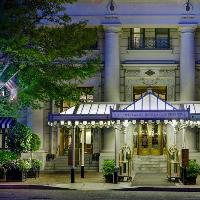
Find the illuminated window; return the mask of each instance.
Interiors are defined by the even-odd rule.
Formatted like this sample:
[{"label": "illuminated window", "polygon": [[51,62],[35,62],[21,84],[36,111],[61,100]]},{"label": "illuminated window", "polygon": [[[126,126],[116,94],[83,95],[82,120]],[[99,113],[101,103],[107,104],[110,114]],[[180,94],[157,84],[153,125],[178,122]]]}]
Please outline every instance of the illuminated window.
[{"label": "illuminated window", "polygon": [[[166,101],[167,99],[167,87],[165,86],[152,86],[151,88],[153,92],[154,93],[160,98]],[[150,87],[144,86],[139,86],[137,87],[133,87],[133,101],[135,101],[139,99],[146,93],[149,88]]]},{"label": "illuminated window", "polygon": [[93,87],[80,87],[81,91],[82,95],[81,93],[80,100],[80,102],[85,102],[83,103],[90,102],[94,102]]}]

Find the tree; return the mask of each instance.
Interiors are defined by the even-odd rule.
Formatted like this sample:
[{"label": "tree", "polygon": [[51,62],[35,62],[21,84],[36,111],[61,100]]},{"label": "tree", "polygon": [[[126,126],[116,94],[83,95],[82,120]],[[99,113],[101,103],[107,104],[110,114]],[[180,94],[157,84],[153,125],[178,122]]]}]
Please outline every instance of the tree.
[{"label": "tree", "polygon": [[[0,51],[4,61],[0,66],[0,72],[8,66],[1,77],[3,81],[8,80],[13,74],[17,72],[18,84],[18,97],[16,102],[8,102],[9,106],[16,110],[24,106],[30,106],[34,108],[40,107],[40,102],[54,100],[58,102],[65,100],[72,101],[78,101],[81,91],[76,89],[78,84],[87,78],[93,76],[99,69],[99,59],[89,56],[82,62],[77,62],[77,58],[79,59],[88,54],[88,50],[96,41],[96,29],[88,31],[86,27],[86,22],[72,23],[70,17],[65,14],[65,8],[66,4],[75,2],[75,0],[15,0],[0,0]],[[5,104],[0,100],[0,111]],[[5,109],[5,113],[1,111],[1,115],[7,115]]]},{"label": "tree", "polygon": [[30,142],[30,151],[35,151],[39,150],[41,143],[40,137],[36,134],[34,133],[32,133],[32,136]]},{"label": "tree", "polygon": [[32,134],[30,142],[30,146],[31,158],[32,161],[32,152],[35,151],[39,150],[41,143],[41,142],[40,138],[37,134],[33,133]]},{"label": "tree", "polygon": [[32,132],[30,128],[20,123],[16,123],[10,130],[10,132],[8,136],[7,145],[10,150],[14,152],[20,157],[22,152],[28,152],[30,150],[31,146]]}]

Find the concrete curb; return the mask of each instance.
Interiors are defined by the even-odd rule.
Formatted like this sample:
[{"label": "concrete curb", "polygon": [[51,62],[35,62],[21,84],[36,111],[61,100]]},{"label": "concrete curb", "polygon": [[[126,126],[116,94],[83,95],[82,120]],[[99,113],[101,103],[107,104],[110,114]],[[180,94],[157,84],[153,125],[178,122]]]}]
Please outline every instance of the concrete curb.
[{"label": "concrete curb", "polygon": [[0,190],[3,189],[36,189],[40,190],[39,189],[43,190],[47,189],[46,190],[52,189],[51,190],[53,189],[58,190],[73,190],[73,189],[58,187],[50,185],[35,185],[29,184],[31,185],[26,184],[28,185],[20,184],[0,184]]},{"label": "concrete curb", "polygon": [[[192,187],[194,186],[188,187],[172,187],[154,186],[135,186],[133,187],[128,187],[120,188],[118,187],[114,188],[109,188],[103,187],[105,188],[100,188],[97,190],[105,190],[122,191],[148,191],[171,192],[200,192],[200,187]],[[62,186],[62,187],[51,185],[37,185],[31,184],[27,185],[23,184],[0,184],[0,190],[3,189],[28,189],[47,190],[96,190],[98,189],[92,189],[89,187],[77,187],[76,189],[76,185],[73,185],[73,187],[68,187]]]},{"label": "concrete curb", "polygon": [[137,186],[133,188],[128,188],[114,189],[112,190],[127,191],[158,191],[162,192],[160,191],[166,192],[164,191],[169,192],[200,192],[200,188],[190,187],[161,187],[157,186],[153,187],[149,186]]}]

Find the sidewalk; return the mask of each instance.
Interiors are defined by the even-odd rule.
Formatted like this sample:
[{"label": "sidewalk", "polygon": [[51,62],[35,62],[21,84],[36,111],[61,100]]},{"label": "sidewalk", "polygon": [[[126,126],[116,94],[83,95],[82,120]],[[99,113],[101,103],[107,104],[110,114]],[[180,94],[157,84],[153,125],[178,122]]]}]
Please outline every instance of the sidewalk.
[{"label": "sidewalk", "polygon": [[105,182],[102,174],[97,172],[85,172],[85,178],[80,178],[80,173],[77,173],[75,177],[75,183],[71,183],[70,174],[69,172],[67,173],[57,174],[51,174],[41,173],[39,178],[35,179],[36,178],[29,178],[23,182],[0,182],[0,189],[6,189],[4,188],[12,189],[16,188],[27,189],[62,189],[85,190],[116,190],[139,191],[195,191],[200,191],[200,176],[197,180],[197,185],[184,185],[180,183],[168,182],[164,174],[137,174],[132,182],[119,182],[118,184],[106,183]]}]

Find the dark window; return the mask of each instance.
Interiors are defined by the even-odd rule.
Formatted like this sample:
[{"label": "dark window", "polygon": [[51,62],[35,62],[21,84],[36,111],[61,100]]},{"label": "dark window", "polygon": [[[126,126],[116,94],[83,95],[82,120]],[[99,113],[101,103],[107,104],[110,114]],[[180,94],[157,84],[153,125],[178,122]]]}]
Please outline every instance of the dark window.
[{"label": "dark window", "polygon": [[169,29],[165,28],[161,28],[163,29],[156,29],[156,48],[162,49],[166,49],[169,48]]},{"label": "dark window", "polygon": [[131,49],[168,49],[170,48],[170,44],[169,29],[165,28],[153,29],[155,28],[145,28],[147,29],[141,28],[131,28],[130,31],[130,36],[128,41],[129,45],[128,48]]}]

